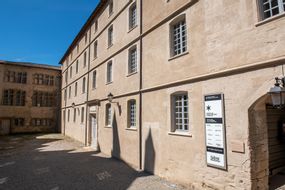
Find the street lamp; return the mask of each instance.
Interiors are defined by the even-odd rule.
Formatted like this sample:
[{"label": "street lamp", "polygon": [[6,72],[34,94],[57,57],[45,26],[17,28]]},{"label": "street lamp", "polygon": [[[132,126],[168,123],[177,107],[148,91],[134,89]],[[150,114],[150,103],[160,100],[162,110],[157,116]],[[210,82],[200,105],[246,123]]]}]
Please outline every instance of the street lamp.
[{"label": "street lamp", "polygon": [[107,97],[108,97],[108,100],[111,104],[113,100],[113,96],[114,97],[112,93],[109,93]]},{"label": "street lamp", "polygon": [[278,108],[282,108],[284,107],[285,99],[285,76],[284,78],[280,78],[276,77],[275,79],[276,81],[274,85],[274,87],[270,88],[270,91],[268,93],[270,94],[273,106]]}]

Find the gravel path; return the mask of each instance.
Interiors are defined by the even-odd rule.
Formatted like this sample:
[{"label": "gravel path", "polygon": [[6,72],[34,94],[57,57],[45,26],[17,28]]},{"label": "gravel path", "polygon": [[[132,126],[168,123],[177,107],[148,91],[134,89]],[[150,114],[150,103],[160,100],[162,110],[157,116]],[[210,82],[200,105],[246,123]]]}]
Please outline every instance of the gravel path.
[{"label": "gravel path", "polygon": [[182,190],[182,187],[170,183],[156,176],[150,175],[144,172],[137,172],[125,164],[117,160],[107,157],[101,153],[95,152],[89,149],[84,148],[82,144],[58,134],[49,134],[47,135],[40,134],[36,135],[26,135],[3,137],[0,136],[0,189],[7,190],[77,190],[85,189],[88,190],[123,190],[127,189],[132,190]]}]

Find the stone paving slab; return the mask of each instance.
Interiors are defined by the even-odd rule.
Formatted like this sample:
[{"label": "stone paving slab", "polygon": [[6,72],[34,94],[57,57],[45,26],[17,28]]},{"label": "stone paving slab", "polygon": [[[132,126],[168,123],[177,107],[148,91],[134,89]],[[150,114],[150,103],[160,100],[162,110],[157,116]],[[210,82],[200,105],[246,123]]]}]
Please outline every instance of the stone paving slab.
[{"label": "stone paving slab", "polygon": [[89,190],[93,189],[98,190],[126,190],[182,190],[186,188],[173,184],[158,177],[144,172],[140,172],[136,171],[122,162],[108,157],[101,153],[95,152],[90,149],[86,149],[82,144],[59,134],[49,134],[47,135],[40,134],[36,135],[21,135],[5,137],[0,137],[0,190],[64,190],[62,189],[71,190]]}]

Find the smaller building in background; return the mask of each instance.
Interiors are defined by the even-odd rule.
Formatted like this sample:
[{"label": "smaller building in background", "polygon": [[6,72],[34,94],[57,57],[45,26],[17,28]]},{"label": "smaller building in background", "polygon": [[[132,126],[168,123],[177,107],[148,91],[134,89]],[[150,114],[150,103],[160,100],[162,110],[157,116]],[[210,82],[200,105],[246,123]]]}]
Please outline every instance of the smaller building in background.
[{"label": "smaller building in background", "polygon": [[61,71],[60,67],[39,64],[16,62],[0,61],[0,135],[20,133],[47,132],[59,132],[60,128],[60,116],[59,112],[61,96]]}]

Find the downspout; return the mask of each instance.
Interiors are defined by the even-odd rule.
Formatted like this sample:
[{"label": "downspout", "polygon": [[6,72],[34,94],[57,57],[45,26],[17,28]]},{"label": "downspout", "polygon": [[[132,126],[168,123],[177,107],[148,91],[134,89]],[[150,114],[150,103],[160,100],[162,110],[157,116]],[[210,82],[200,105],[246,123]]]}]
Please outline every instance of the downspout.
[{"label": "downspout", "polygon": [[142,87],[142,54],[143,50],[142,41],[142,31],[143,33],[142,26],[143,26],[142,21],[143,21],[142,16],[143,16],[142,12],[143,8],[142,7],[143,3],[141,2],[144,0],[140,0],[140,64],[140,77],[139,92],[140,90],[139,97],[139,131],[139,169],[142,170],[142,91],[141,93]]},{"label": "downspout", "polygon": [[89,98],[89,74],[90,66],[91,58],[90,54],[91,44],[90,45],[91,39],[91,33],[92,27],[90,27],[89,30],[89,36],[88,47],[89,45],[88,50],[89,48],[88,53],[89,51],[88,56],[88,64],[87,81],[87,89],[86,102],[85,119],[85,146],[88,146],[88,138],[87,140],[88,132],[88,122],[89,124],[88,119],[88,105],[87,105]]}]

